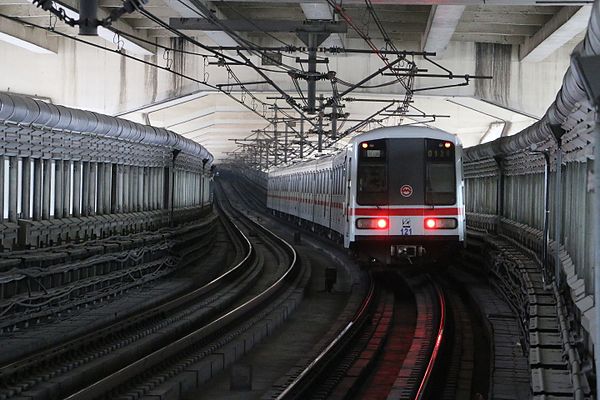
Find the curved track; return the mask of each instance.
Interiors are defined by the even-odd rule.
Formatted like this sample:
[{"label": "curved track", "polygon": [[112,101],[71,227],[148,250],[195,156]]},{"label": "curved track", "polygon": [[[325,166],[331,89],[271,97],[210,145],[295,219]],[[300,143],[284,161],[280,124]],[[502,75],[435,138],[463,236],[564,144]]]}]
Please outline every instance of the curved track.
[{"label": "curved track", "polygon": [[[223,214],[231,234],[237,237],[238,262],[224,273],[201,287],[178,296],[150,310],[134,314],[123,320],[55,347],[0,367],[0,397],[4,399],[33,394],[39,399],[70,398],[90,399],[103,396],[112,397],[118,392],[126,391],[132,384],[130,380],[159,367],[169,360],[201,342],[205,345],[212,333],[221,332],[234,322],[256,313],[265,302],[279,293],[298,272],[295,252],[291,246],[267,230],[229,208]],[[276,276],[263,272],[265,260],[274,265],[286,264]],[[252,241],[263,242],[259,252]],[[260,292],[249,295],[256,287],[264,287]],[[267,281],[257,285],[265,277]]]},{"label": "curved track", "polygon": [[[228,308],[206,321],[201,326],[174,340],[162,347],[131,362],[109,375],[105,376],[66,398],[74,399],[113,398],[132,392],[137,393],[147,393],[159,387],[185,370],[187,366],[199,362],[223,345],[223,337],[231,340],[244,329],[239,326],[245,324],[254,316],[261,313],[270,304],[274,302],[297,277],[300,268],[294,249],[289,244],[258,224],[251,221],[228,206],[225,212],[238,228],[251,244],[252,266],[244,265],[249,272],[243,276],[243,283],[252,285],[252,289],[248,290]],[[268,255],[263,253],[267,250],[274,254],[275,265],[283,265],[277,276],[265,274],[262,270]],[[255,242],[262,243],[260,251]],[[259,291],[248,295],[258,287]],[[241,228],[238,224],[246,226]]]}]

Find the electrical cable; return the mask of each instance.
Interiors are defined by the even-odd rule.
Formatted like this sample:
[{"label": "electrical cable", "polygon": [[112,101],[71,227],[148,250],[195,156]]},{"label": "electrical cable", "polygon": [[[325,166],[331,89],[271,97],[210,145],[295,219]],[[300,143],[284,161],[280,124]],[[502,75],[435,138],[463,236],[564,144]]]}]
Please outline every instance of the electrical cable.
[{"label": "electrical cable", "polygon": [[[38,29],[44,30],[92,47],[103,50],[108,52],[117,54],[121,56],[141,63],[176,75],[207,87],[224,94],[251,111],[260,117],[265,119],[270,122],[266,115],[260,113],[242,101],[231,94],[221,89],[215,85],[209,83],[160,65],[128,54],[116,49],[111,49],[101,45],[81,39],[77,37],[55,30],[53,28],[43,26],[27,21],[0,13],[0,17],[1,17]],[[259,101],[265,105],[271,105],[268,103]]]}]

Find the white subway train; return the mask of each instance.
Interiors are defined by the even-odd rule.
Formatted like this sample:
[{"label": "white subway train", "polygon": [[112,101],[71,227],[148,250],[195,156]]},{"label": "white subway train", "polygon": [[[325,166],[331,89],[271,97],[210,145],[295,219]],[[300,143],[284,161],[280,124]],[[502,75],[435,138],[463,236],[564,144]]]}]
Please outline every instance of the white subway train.
[{"label": "white subway train", "polygon": [[377,262],[387,265],[418,261],[437,261],[452,255],[464,245],[465,233],[464,188],[462,165],[462,145],[457,136],[437,129],[409,126],[400,126],[377,129],[354,137],[343,150],[334,155],[274,168],[269,171],[267,206],[275,213],[288,216],[315,230],[322,230],[343,242],[345,248],[354,249],[362,261]]}]

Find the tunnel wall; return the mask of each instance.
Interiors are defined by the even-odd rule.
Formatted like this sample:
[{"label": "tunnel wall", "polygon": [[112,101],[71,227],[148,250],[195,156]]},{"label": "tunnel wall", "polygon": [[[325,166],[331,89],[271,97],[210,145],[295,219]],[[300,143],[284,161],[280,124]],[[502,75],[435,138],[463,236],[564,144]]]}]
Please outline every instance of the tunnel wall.
[{"label": "tunnel wall", "polygon": [[0,250],[10,250],[45,247],[72,241],[78,241],[159,228],[180,220],[187,220],[198,215],[210,200],[210,169],[213,156],[201,145],[167,130],[143,125],[97,113],[57,106],[22,96],[0,94],[0,229]]},{"label": "tunnel wall", "polygon": [[[594,292],[593,271],[595,261],[594,244],[595,221],[599,218],[594,211],[595,200],[593,182],[594,160],[594,142],[593,131],[596,118],[595,111],[585,92],[582,78],[572,63],[554,102],[540,121],[516,135],[466,149],[465,154],[465,178],[467,225],[469,229],[503,235],[531,249],[541,256],[543,244],[545,165],[543,151],[548,155],[551,168],[549,178],[549,226],[550,250],[547,275],[560,281],[569,293],[577,313],[576,317],[585,331],[580,333],[589,338],[593,328]],[[600,3],[595,1],[586,37],[574,52],[583,56],[600,55]]]}]

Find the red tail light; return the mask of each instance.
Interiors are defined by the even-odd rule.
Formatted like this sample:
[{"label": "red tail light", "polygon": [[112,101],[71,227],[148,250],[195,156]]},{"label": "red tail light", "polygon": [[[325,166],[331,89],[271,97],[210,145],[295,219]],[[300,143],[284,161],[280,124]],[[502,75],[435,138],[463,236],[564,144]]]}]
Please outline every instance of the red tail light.
[{"label": "red tail light", "polygon": [[457,228],[457,220],[454,218],[425,218],[424,223],[425,229],[453,229]]},{"label": "red tail light", "polygon": [[356,220],[356,227],[359,229],[387,229],[389,225],[389,222],[387,218],[360,218]]}]

